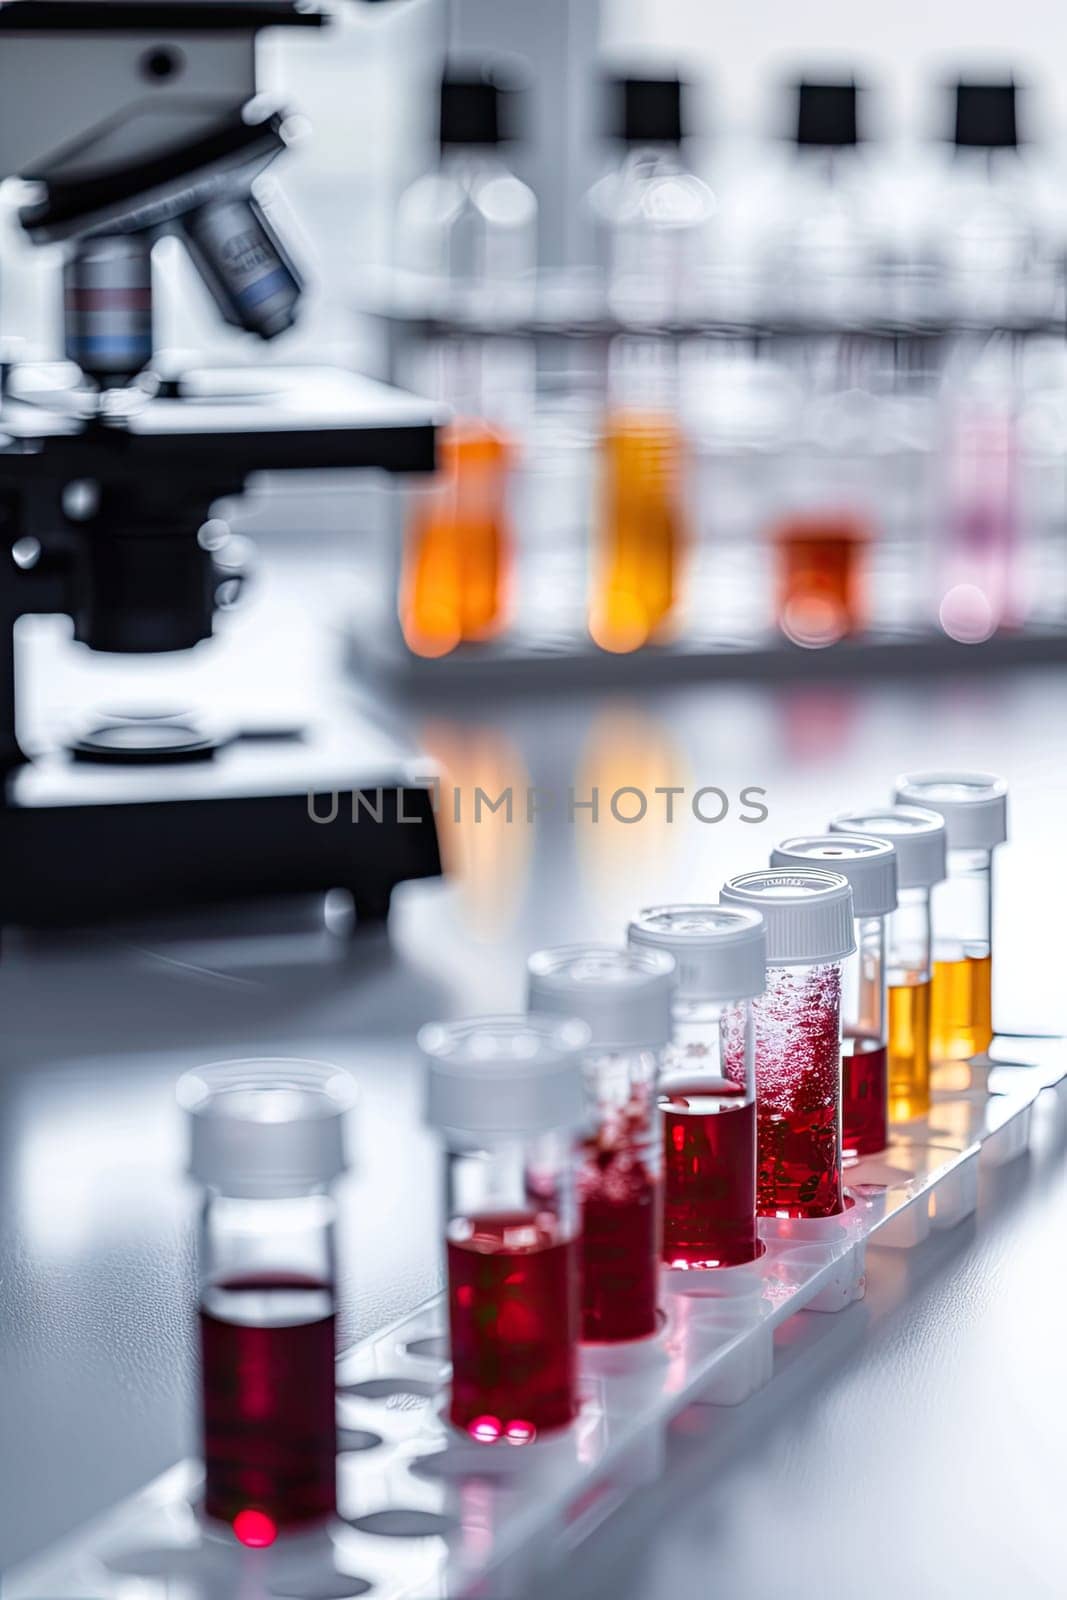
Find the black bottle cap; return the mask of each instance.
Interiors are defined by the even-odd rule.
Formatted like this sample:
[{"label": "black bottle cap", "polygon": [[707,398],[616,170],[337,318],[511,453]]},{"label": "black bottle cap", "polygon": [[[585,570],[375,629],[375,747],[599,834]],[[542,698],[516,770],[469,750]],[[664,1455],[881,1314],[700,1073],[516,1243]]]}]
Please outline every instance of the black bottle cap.
[{"label": "black bottle cap", "polygon": [[609,79],[609,105],[608,134],[626,144],[679,144],[683,136],[682,100],[684,85],[677,76],[655,78],[649,77],[623,76]]},{"label": "black bottle cap", "polygon": [[797,86],[797,116],[795,141],[798,145],[826,147],[846,147],[858,144],[857,115],[857,86],[854,80],[843,82],[813,82],[803,79]]},{"label": "black bottle cap", "polygon": [[439,138],[441,146],[491,146],[515,138],[515,106],[519,85],[488,68],[450,68],[443,73],[440,86],[440,111]]},{"label": "black bottle cap", "polygon": [[1016,111],[1017,91],[1014,81],[995,83],[974,83],[960,80],[955,88],[955,123],[954,142],[957,147],[986,148],[1014,148],[1018,143]]}]

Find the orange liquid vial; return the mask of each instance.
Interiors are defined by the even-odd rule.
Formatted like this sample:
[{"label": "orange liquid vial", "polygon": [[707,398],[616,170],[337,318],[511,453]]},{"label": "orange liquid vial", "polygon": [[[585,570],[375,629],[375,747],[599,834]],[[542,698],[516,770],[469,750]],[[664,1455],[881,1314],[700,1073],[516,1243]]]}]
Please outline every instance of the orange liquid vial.
[{"label": "orange liquid vial", "polygon": [[512,542],[505,501],[512,451],[505,437],[482,422],[455,422],[441,433],[438,450],[438,471],[429,489],[415,498],[406,535],[400,598],[400,621],[405,640],[412,652],[429,658],[445,655],[462,643],[485,641],[497,635],[507,622]]},{"label": "orange liquid vial", "polygon": [[798,513],[785,518],[774,531],[777,572],[777,615],[780,628],[793,642],[810,647],[822,647],[862,631],[867,621],[866,554],[870,530],[862,518],[851,513],[830,511],[823,513]]},{"label": "orange liquid vial", "polygon": [[906,1121],[926,1116],[930,1108],[930,1038],[931,980],[927,978],[890,985],[888,991],[889,1015],[888,1068],[889,1113],[891,1122]]},{"label": "orange liquid vial", "polygon": [[592,639],[605,650],[624,654],[669,637],[679,586],[680,568],[687,541],[682,496],[682,436],[677,424],[666,413],[627,411],[610,415],[602,443],[601,487],[594,586],[590,607],[589,626]]},{"label": "orange liquid vial", "polygon": [[980,957],[965,956],[953,961],[934,961],[931,1007],[931,1057],[935,1062],[964,1060],[988,1050],[993,1038],[991,1002],[991,954]]}]

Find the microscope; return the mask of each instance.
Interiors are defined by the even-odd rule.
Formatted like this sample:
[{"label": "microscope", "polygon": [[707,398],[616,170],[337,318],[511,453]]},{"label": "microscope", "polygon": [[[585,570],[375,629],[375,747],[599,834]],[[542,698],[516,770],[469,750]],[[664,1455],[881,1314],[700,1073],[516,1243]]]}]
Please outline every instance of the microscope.
[{"label": "microscope", "polygon": [[343,699],[298,726],[226,728],[179,707],[102,711],[70,737],[21,740],[16,711],[16,623],[29,614],[59,613],[73,619],[73,638],[89,650],[134,656],[191,650],[212,636],[215,616],[240,590],[243,575],[215,503],[242,494],[250,473],[375,467],[394,474],[433,470],[435,417],[427,403],[341,370],[268,366],[177,371],[152,349],[153,247],[164,235],[180,239],[226,323],[269,341],[294,323],[302,278],[259,198],[260,176],[287,148],[287,115],[257,97],[255,40],[264,27],[324,27],[327,14],[298,0],[12,0],[0,6],[0,179],[16,176],[30,185],[17,222],[32,242],[62,249],[65,363],[44,367],[6,363],[0,376],[0,771],[2,775],[0,925],[65,926],[251,897],[347,890],[360,924],[385,918],[395,884],[441,871],[430,791],[418,763]]}]

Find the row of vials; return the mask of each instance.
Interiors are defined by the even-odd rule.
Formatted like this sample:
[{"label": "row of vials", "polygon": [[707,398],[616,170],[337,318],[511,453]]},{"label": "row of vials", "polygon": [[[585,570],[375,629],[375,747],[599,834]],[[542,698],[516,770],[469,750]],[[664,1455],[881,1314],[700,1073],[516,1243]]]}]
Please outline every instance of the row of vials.
[{"label": "row of vials", "polygon": [[[656,1336],[662,1291],[706,1293],[717,1275],[754,1272],[776,1227],[798,1230],[849,1209],[848,1167],[887,1147],[891,1126],[929,1113],[931,1061],[972,1059],[990,1046],[993,851],[1006,837],[1006,785],[988,773],[923,773],[900,778],[892,805],[837,815],[825,834],[788,839],[773,852],[770,867],[729,878],[715,904],[664,905],[639,912],[623,946],[567,946],[530,957],[526,1013],[429,1024],[418,1035],[427,1070],[427,1117],[445,1145],[447,1293],[452,1372],[448,1419],[472,1441],[522,1445],[576,1418],[579,1345],[623,1344]],[[229,1062],[185,1074],[178,1093],[191,1121],[191,1171],[204,1188],[200,1258],[205,1511],[253,1546],[331,1515],[336,1507],[335,1281],[331,1186],[344,1170],[344,1123],[353,1085],[346,1072],[314,1062]]]}]

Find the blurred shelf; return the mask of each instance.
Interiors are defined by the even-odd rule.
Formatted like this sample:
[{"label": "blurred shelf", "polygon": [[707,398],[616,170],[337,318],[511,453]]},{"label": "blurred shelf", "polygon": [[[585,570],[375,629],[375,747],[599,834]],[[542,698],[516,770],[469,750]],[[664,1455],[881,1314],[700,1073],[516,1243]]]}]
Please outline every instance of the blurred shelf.
[{"label": "blurred shelf", "polygon": [[1000,634],[978,644],[965,644],[931,632],[869,634],[822,648],[806,649],[777,636],[749,644],[738,641],[681,641],[618,655],[600,649],[587,638],[569,636],[526,638],[516,635],[480,646],[466,646],[433,659],[414,656],[397,636],[385,638],[380,629],[349,630],[347,659],[353,672],[419,695],[540,691],[545,688],[635,687],[656,683],[733,680],[828,681],[871,676],[906,676],[936,672],[982,671],[1067,661],[1066,625]]},{"label": "blurred shelf", "polygon": [[889,341],[913,339],[925,341],[957,336],[1063,337],[1067,332],[1067,313],[1057,292],[1057,309],[986,317],[965,316],[949,312],[933,290],[908,299],[906,312],[891,289],[873,292],[862,305],[855,301],[847,315],[779,306],[765,312],[752,304],[732,312],[711,308],[681,319],[628,317],[616,314],[606,303],[602,290],[587,276],[545,275],[527,288],[514,284],[492,303],[485,292],[465,292],[418,275],[391,269],[362,274],[353,309],[387,323],[394,332],[417,338],[451,337],[609,340],[622,335],[679,338],[741,339],[855,337]]}]

